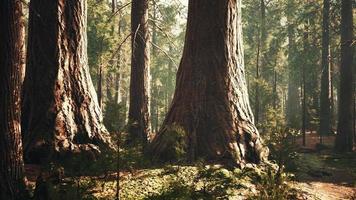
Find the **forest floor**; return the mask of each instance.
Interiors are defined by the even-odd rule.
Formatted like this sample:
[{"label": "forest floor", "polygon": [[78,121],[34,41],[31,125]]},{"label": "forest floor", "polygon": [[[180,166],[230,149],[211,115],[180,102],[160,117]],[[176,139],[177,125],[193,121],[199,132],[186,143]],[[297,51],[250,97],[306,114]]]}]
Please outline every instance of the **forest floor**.
[{"label": "forest floor", "polygon": [[[227,194],[233,199],[253,199],[253,195],[257,194],[259,190],[259,186],[250,177],[242,175],[241,170],[233,169],[226,169],[218,165],[203,166],[195,165],[175,165],[153,166],[137,154],[137,150],[122,150],[120,162],[125,164],[125,166],[121,166],[119,174],[120,184],[120,199],[126,200],[137,199],[191,199],[189,198],[173,198],[178,195],[189,193],[193,187],[205,187],[212,190],[209,192],[220,194],[219,186],[224,185],[224,187],[229,188]],[[322,148],[316,148],[320,138],[314,134],[308,134],[306,147],[299,146],[298,151],[298,156],[295,160],[295,166],[291,173],[295,175],[288,184],[295,190],[298,191],[298,199],[323,200],[338,200],[345,199],[356,200],[356,153],[344,154],[336,154],[332,152],[333,136],[325,137]],[[116,199],[117,192],[117,182],[116,173],[106,173],[106,175],[96,176],[93,175],[69,177],[72,181],[72,186],[67,189],[67,195],[72,194],[69,199]],[[30,183],[34,187],[36,177],[39,172],[39,167],[32,165],[26,165],[26,173]],[[57,186],[58,194],[62,195],[59,199],[64,200],[63,195],[63,188]],[[238,183],[236,187],[231,188],[231,185],[236,184],[235,179]],[[296,139],[297,144],[301,144],[301,139]],[[204,177],[202,172],[207,172]]]},{"label": "forest floor", "polygon": [[300,152],[301,157],[297,163],[298,168],[295,172],[296,180],[296,187],[307,194],[308,197],[313,199],[329,200],[349,199],[356,200],[356,152],[342,155],[334,153],[332,149],[335,137],[333,136],[324,136],[323,141],[323,146],[318,148],[319,138],[318,134],[313,134],[308,134],[306,140],[306,146],[302,147],[302,138],[298,138],[297,142],[300,146]]}]

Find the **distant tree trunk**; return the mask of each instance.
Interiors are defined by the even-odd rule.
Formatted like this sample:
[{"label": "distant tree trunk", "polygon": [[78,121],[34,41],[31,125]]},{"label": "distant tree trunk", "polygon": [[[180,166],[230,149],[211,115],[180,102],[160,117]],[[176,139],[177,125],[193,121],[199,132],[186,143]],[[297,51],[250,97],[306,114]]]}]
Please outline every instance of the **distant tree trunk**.
[{"label": "distant tree trunk", "polygon": [[[174,90],[175,84],[176,66],[172,59],[169,59],[168,65],[167,78],[167,99],[166,103],[167,113],[169,108],[169,107],[173,97]],[[169,52],[173,54],[173,46],[171,45],[169,45]]]},{"label": "distant tree trunk", "polygon": [[86,18],[87,6],[86,1],[62,0],[51,1],[43,0],[30,0],[29,35],[26,75],[24,85],[23,120],[22,119],[25,148],[25,153],[31,161],[38,162],[54,158],[53,152],[60,157],[64,156],[66,152],[75,154],[83,152],[97,153],[101,150],[113,147],[109,135],[102,122],[102,116],[93,84],[89,72],[87,61],[87,49]]},{"label": "distant tree trunk", "polygon": [[21,137],[21,127],[20,123],[21,115],[21,105],[20,101],[21,91],[21,79],[24,68],[25,29],[22,2],[18,0],[2,0],[0,3],[0,25],[1,29],[0,34],[0,199],[6,200],[25,199],[24,195],[25,185],[24,170],[23,153]]},{"label": "distant tree trunk", "polygon": [[254,105],[255,111],[254,115],[255,119],[255,123],[258,124],[259,122],[260,111],[262,107],[261,108],[260,92],[261,92],[259,87],[261,75],[261,67],[263,67],[265,63],[264,62],[264,49],[266,37],[267,36],[266,29],[265,21],[266,15],[266,9],[265,2],[264,0],[260,0],[260,26],[258,34],[258,42],[256,60],[256,80],[259,82],[256,82],[255,95],[255,107]]},{"label": "distant tree trunk", "polygon": [[[163,97],[158,96],[159,92],[159,86],[156,84],[159,77],[155,76],[152,76],[152,88],[151,93],[152,91],[151,105],[150,103],[151,107],[152,121],[151,119],[152,125],[152,132],[157,132],[158,130],[159,105],[159,99]],[[153,1],[152,8],[152,12],[153,17],[152,24],[152,43],[156,45],[157,45],[157,29],[156,25],[157,15],[157,6],[155,1]],[[157,55],[157,51],[156,48],[152,44],[151,48],[152,50],[151,57],[154,61],[152,65],[152,69],[157,69],[156,63],[155,60]]]},{"label": "distant tree trunk", "polygon": [[117,0],[112,0],[111,3],[112,13],[114,14],[116,11],[117,4]]},{"label": "distant tree trunk", "polygon": [[275,59],[274,65],[273,72],[274,75],[272,76],[274,77],[273,80],[273,108],[276,109],[277,109],[277,104],[278,100],[277,100],[279,97],[277,89],[278,80],[277,67],[277,60],[279,59]]},{"label": "distant tree trunk", "polygon": [[331,133],[331,99],[330,88],[331,82],[329,61],[330,57],[329,52],[329,24],[330,0],[324,0],[323,17],[323,21],[322,44],[322,62],[321,81],[320,104],[320,117],[319,132],[320,136]]},{"label": "distant tree trunk", "polygon": [[259,37],[258,39],[256,61],[256,78],[255,95],[255,100],[254,111],[255,109],[254,115],[254,119],[256,124],[260,123],[259,122],[259,114],[260,106],[259,89],[260,71],[260,49],[261,44],[260,40],[261,40],[260,36],[257,37]]},{"label": "distant tree trunk", "polygon": [[[117,65],[117,72],[115,76],[115,99],[117,104],[120,104],[122,101],[121,86],[122,74],[120,70],[121,70],[122,61],[121,48],[118,50]],[[120,17],[118,25],[118,37],[121,38],[121,34],[123,26],[122,23],[121,15],[118,17]]]},{"label": "distant tree trunk", "polygon": [[149,98],[150,94],[149,79],[149,43],[148,20],[148,0],[132,0],[131,20],[132,46],[131,69],[130,94],[129,117],[129,126],[130,140],[134,140],[138,139],[147,143],[150,131],[150,123]]},{"label": "distant tree trunk", "polygon": [[353,34],[353,23],[352,4],[352,0],[343,0],[341,6],[341,56],[340,79],[340,92],[339,100],[337,136],[336,135],[335,148],[336,150],[342,152],[351,152],[353,148],[353,113],[354,99],[353,94],[354,90],[353,79],[353,48],[352,44]]},{"label": "distant tree trunk", "polygon": [[112,85],[113,85],[112,81],[114,77],[113,78],[113,74],[109,73],[106,76],[106,96],[107,102],[113,102],[114,98],[113,100],[112,89]]},{"label": "distant tree trunk", "polygon": [[309,52],[309,19],[307,19],[305,24],[304,35],[304,47],[303,52],[305,56],[305,58],[303,62],[302,69],[301,68],[302,74],[301,89],[302,95],[301,93],[302,101],[302,114],[301,112],[302,120],[302,124],[303,142],[303,146],[306,146],[306,134],[307,114],[307,102],[306,79],[306,70],[309,66],[309,61],[307,57],[307,56]]},{"label": "distant tree trunk", "polygon": [[189,4],[187,28],[183,56],[178,70],[175,94],[168,113],[162,127],[148,148],[148,152],[154,159],[173,160],[179,159],[174,152],[177,146],[182,148],[186,158],[194,160],[198,157],[209,159],[227,159],[241,166],[248,162],[258,163],[266,157],[267,151],[263,145],[257,129],[254,124],[253,115],[248,100],[248,96],[245,78],[245,72],[243,58],[242,33],[241,26],[241,1],[230,0],[222,1],[190,0]]},{"label": "distant tree trunk", "polygon": [[330,107],[331,115],[330,113],[331,122],[330,129],[331,127],[331,132],[334,133],[336,122],[337,121],[336,116],[335,100],[334,87],[334,73],[335,69],[334,65],[333,56],[331,52],[331,50],[329,47],[329,56],[330,74],[330,97],[331,103]]},{"label": "distant tree trunk", "polygon": [[292,20],[294,14],[293,7],[293,0],[288,0],[287,5],[287,10],[286,12],[288,24],[288,28],[287,32],[288,36],[288,69],[289,73],[288,84],[288,90],[286,108],[286,115],[288,126],[295,128],[299,128],[299,118],[297,113],[300,113],[300,105],[298,89],[298,80],[296,70],[296,63],[294,57],[296,53],[295,40],[295,35]]},{"label": "distant tree trunk", "polygon": [[104,108],[102,107],[103,99],[102,85],[103,81],[103,69],[102,58],[99,59],[98,74],[97,90],[98,96],[97,94],[98,98],[98,102],[100,109]]}]

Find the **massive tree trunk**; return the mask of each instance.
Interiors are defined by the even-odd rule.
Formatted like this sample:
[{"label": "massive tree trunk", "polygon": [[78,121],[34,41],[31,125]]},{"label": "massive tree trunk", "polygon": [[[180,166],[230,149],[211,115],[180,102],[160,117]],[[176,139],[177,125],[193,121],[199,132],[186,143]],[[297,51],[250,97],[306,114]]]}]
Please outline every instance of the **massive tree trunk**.
[{"label": "massive tree trunk", "polygon": [[147,142],[150,131],[150,123],[149,98],[150,92],[149,81],[149,43],[148,20],[148,0],[132,0],[131,21],[131,32],[132,46],[131,69],[130,94],[129,117],[129,125],[130,141],[138,139],[145,142]]},{"label": "massive tree trunk", "polygon": [[0,27],[2,28],[0,32],[0,199],[8,200],[23,199],[25,185],[24,172],[23,153],[21,137],[21,127],[20,123],[21,113],[21,107],[20,98],[22,74],[24,69],[24,48],[25,38],[24,19],[22,6],[22,2],[18,0],[2,0],[0,3]]},{"label": "massive tree trunk", "polygon": [[98,104],[97,97],[89,72],[87,60],[87,47],[86,18],[87,6],[86,1],[66,0],[49,1],[45,0],[31,0],[30,4],[28,57],[24,86],[23,121],[25,153],[31,161],[40,161],[37,159],[52,159],[55,153],[61,157],[64,153],[97,152],[108,147],[112,147],[110,137],[102,122],[102,115]]},{"label": "massive tree trunk", "polygon": [[330,57],[329,52],[329,24],[330,0],[324,0],[323,16],[323,20],[322,43],[322,62],[321,80],[320,103],[320,113],[319,135],[331,134],[331,78],[329,61]]},{"label": "massive tree trunk", "polygon": [[198,156],[209,160],[226,159],[241,166],[248,162],[258,163],[266,157],[267,150],[263,145],[257,129],[254,124],[252,111],[249,104],[244,70],[241,22],[241,1],[231,0],[218,1],[190,0],[189,4],[187,28],[183,56],[178,70],[175,94],[168,113],[161,129],[154,138],[148,149],[148,153],[155,159],[170,160],[177,160],[181,156],[194,161]]},{"label": "massive tree trunk", "polygon": [[353,147],[353,106],[354,102],[353,94],[354,90],[353,79],[353,71],[355,66],[353,62],[353,48],[352,44],[353,36],[353,23],[352,4],[352,0],[343,0],[341,8],[341,56],[340,79],[339,102],[337,135],[335,143],[335,150],[343,152],[352,151]]}]

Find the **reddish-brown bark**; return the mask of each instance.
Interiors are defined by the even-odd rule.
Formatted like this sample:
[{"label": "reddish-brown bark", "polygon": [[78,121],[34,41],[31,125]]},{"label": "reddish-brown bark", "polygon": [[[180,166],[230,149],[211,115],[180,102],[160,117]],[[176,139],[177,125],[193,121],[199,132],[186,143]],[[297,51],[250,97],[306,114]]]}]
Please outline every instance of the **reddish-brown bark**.
[{"label": "reddish-brown bark", "polygon": [[132,0],[131,19],[131,39],[132,43],[131,68],[130,91],[129,120],[129,126],[130,140],[134,140],[138,139],[145,142],[148,140],[150,129],[150,123],[149,98],[150,94],[149,77],[149,42],[148,19],[148,0]]},{"label": "reddish-brown bark", "polygon": [[151,143],[148,149],[149,154],[155,158],[170,160],[177,159],[174,157],[170,157],[169,153],[177,141],[172,141],[172,138],[181,138],[171,135],[180,131],[173,131],[175,126],[184,131],[182,140],[185,144],[186,157],[192,160],[201,157],[209,160],[214,159],[228,159],[241,166],[248,162],[257,163],[266,158],[267,150],[263,145],[257,129],[254,124],[253,118],[248,99],[243,58],[243,53],[241,23],[241,2],[234,0],[219,1],[189,0],[189,7],[187,28],[183,56],[178,70],[175,94],[169,111],[165,119],[163,126]]},{"label": "reddish-brown bark", "polygon": [[21,199],[25,199],[25,185],[24,172],[23,153],[21,137],[21,97],[21,87],[22,76],[24,68],[24,50],[25,38],[24,19],[22,6],[22,2],[18,0],[2,0],[0,3],[0,25],[1,29],[0,34],[0,199],[8,200]]},{"label": "reddish-brown bark", "polygon": [[352,4],[352,0],[343,0],[341,8],[341,56],[340,77],[340,81],[338,114],[337,137],[336,135],[335,148],[336,150],[342,152],[351,152],[353,149],[353,141],[354,119],[353,115],[354,97],[353,71],[355,68],[355,63],[353,63],[353,49],[354,45],[352,45],[353,35],[353,21]]},{"label": "reddish-brown bark", "polygon": [[24,85],[23,119],[25,154],[30,160],[53,158],[54,154],[61,156],[65,153],[79,153],[85,151],[100,152],[100,148],[112,147],[109,134],[102,123],[102,116],[95,91],[90,77],[87,59],[87,45],[86,18],[87,6],[86,1],[66,0],[49,1],[45,0],[32,0],[30,3],[29,34],[26,75]]}]

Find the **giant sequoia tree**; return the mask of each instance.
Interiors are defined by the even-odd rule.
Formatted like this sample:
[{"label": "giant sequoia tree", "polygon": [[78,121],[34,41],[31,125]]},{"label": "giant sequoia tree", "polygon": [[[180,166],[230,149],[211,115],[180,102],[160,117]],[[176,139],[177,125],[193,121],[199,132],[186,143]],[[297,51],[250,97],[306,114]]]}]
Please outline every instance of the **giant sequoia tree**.
[{"label": "giant sequoia tree", "polygon": [[189,0],[187,29],[183,56],[178,70],[175,94],[169,111],[165,119],[163,126],[154,138],[147,151],[154,157],[167,160],[177,159],[172,152],[183,153],[183,155],[192,160],[201,157],[208,159],[226,159],[231,160],[236,164],[243,165],[248,162],[257,163],[264,159],[267,151],[263,146],[261,139],[253,121],[253,115],[250,108],[245,78],[242,41],[240,0],[221,0],[217,1],[197,0]]},{"label": "giant sequoia tree", "polygon": [[352,151],[353,147],[353,127],[354,123],[353,112],[354,101],[353,94],[354,90],[353,79],[353,72],[355,65],[353,62],[353,47],[352,43],[353,37],[353,27],[352,0],[343,0],[341,7],[341,56],[340,79],[340,90],[338,110],[338,120],[337,135],[335,145],[335,150],[343,152]]},{"label": "giant sequoia tree", "polygon": [[18,0],[2,0],[0,3],[0,27],[2,27],[0,34],[0,199],[8,200],[21,199],[22,197],[25,184],[23,171],[24,167],[22,151],[21,132],[20,120],[21,116],[20,107],[20,98],[22,74],[24,69],[24,45],[25,41],[24,26],[24,18],[22,10],[22,3]]},{"label": "giant sequoia tree", "polygon": [[111,146],[110,138],[102,122],[102,117],[95,92],[88,69],[87,58],[87,43],[86,22],[87,6],[86,1],[68,0],[31,0],[30,7],[28,49],[26,75],[24,83],[23,122],[25,153],[31,159],[47,154],[44,158],[52,157],[51,152],[65,153],[66,152],[77,153],[85,151],[100,151],[98,147],[106,147]]},{"label": "giant sequoia tree", "polygon": [[139,139],[146,142],[150,131],[150,125],[149,120],[150,116],[149,107],[149,96],[150,92],[149,81],[149,43],[148,20],[148,0],[132,0],[131,19],[131,39],[132,43],[131,68],[130,91],[129,120],[129,131],[131,139]]}]

